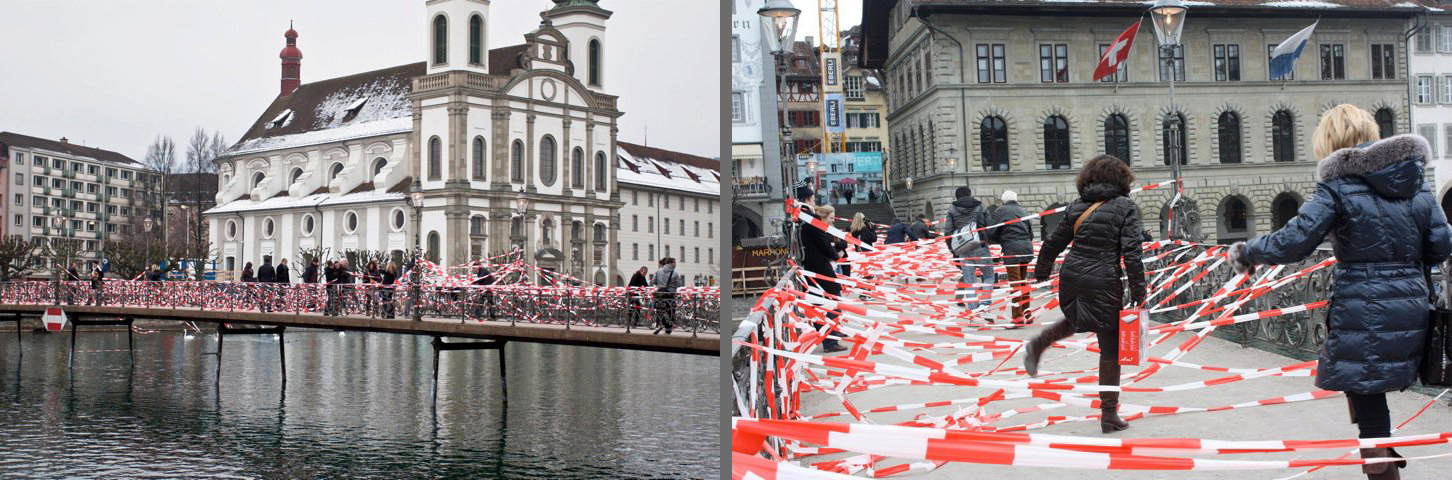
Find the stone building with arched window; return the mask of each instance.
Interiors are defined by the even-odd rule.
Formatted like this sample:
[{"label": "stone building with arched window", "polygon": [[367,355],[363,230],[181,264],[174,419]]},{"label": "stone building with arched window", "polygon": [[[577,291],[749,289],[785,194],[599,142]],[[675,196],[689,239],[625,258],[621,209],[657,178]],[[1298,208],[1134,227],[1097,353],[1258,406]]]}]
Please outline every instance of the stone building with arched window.
[{"label": "stone building with arched window", "polygon": [[[887,81],[889,146],[885,168],[896,214],[903,217],[931,211],[942,217],[956,187],[969,184],[981,200],[994,201],[1003,190],[1015,190],[1023,207],[1035,212],[1076,199],[1074,178],[1082,164],[1097,155],[1109,153],[1131,163],[1140,184],[1171,180],[1170,157],[1181,159],[1188,194],[1201,220],[1198,231],[1203,242],[1230,241],[1267,233],[1314,191],[1311,137],[1323,111],[1345,102],[1372,111],[1388,134],[1413,132],[1409,123],[1407,30],[1411,19],[1427,11],[1421,5],[1347,0],[1302,3],[1261,1],[1194,2],[1186,18],[1175,72],[1164,67],[1150,21],[1145,21],[1120,72],[1099,82],[1091,78],[1100,56],[1116,37],[1145,13],[1146,3],[961,0],[952,2],[864,1],[861,67],[881,69]],[[1269,50],[1319,18],[1320,22],[1288,80],[1269,80]],[[1146,228],[1153,232],[1173,191],[1163,189],[1136,194]],[[1177,105],[1170,109],[1167,79],[1175,75]],[[1183,127],[1171,135],[1170,125]]]}]

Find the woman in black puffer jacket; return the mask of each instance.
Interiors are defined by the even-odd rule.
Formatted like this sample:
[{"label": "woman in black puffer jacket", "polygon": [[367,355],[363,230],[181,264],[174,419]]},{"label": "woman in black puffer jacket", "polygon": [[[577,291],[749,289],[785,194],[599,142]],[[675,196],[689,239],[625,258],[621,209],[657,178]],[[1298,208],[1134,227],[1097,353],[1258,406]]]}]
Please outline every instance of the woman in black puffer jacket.
[{"label": "woman in black puffer jacket", "polygon": [[[1036,281],[1049,280],[1055,260],[1072,240],[1073,244],[1061,268],[1059,287],[1060,308],[1066,319],[1052,325],[1029,342],[1026,352],[1025,367],[1031,376],[1037,376],[1037,366],[1041,353],[1055,342],[1080,332],[1094,332],[1100,341],[1099,384],[1118,385],[1120,378],[1118,359],[1119,312],[1125,305],[1122,278],[1127,275],[1133,304],[1142,304],[1145,298],[1146,284],[1141,256],[1141,222],[1137,205],[1127,197],[1134,176],[1127,164],[1113,156],[1100,155],[1087,163],[1076,179],[1076,187],[1081,197],[1069,205],[1057,228],[1045,239],[1034,270]],[[1117,413],[1120,392],[1100,392],[1102,432],[1106,433],[1129,428]]]},{"label": "woman in black puffer jacket", "polygon": [[[1328,236],[1337,261],[1327,321],[1329,335],[1320,352],[1315,385],[1321,389],[1345,392],[1362,438],[1390,437],[1390,417],[1384,392],[1402,390],[1416,382],[1427,326],[1429,286],[1426,280],[1430,267],[1444,262],[1452,251],[1452,230],[1423,178],[1431,153],[1427,142],[1417,135],[1400,135],[1377,141],[1379,130],[1372,115],[1352,105],[1340,105],[1327,112],[1313,137],[1314,152],[1323,158],[1315,171],[1318,184],[1313,198],[1302,206],[1297,215],[1277,232],[1232,246],[1228,260],[1240,271],[1249,271],[1257,264],[1286,264],[1304,259]],[[1398,472],[1384,463],[1364,466],[1363,470],[1372,479],[1398,478]],[[1362,449],[1363,458],[1399,456],[1391,449]]]}]

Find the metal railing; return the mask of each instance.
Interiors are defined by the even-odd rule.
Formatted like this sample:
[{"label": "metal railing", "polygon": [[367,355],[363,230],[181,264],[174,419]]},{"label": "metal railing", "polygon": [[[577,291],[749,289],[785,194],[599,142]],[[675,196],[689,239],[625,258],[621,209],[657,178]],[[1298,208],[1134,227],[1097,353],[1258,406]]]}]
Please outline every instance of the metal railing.
[{"label": "metal railing", "polygon": [[[450,286],[422,285],[417,307],[427,320],[456,319],[460,321],[495,322],[622,328],[630,331],[663,327],[668,321],[676,331],[719,333],[720,290],[713,287],[683,287],[673,295],[657,295],[653,287],[554,287],[503,285],[491,286]],[[296,284],[177,281],[159,282],[108,280],[97,290],[87,281],[55,283],[43,281],[0,282],[0,303],[23,304],[103,305],[163,309],[192,308],[206,310],[361,316],[411,321],[413,303],[410,285],[338,284]]]}]

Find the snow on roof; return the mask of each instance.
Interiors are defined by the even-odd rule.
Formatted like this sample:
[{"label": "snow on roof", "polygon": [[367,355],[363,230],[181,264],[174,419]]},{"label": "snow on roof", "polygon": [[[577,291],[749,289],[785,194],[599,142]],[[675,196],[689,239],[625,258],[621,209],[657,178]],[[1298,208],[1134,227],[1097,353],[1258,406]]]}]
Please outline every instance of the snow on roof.
[{"label": "snow on roof", "polygon": [[364,203],[395,201],[403,201],[404,197],[403,193],[380,193],[371,191],[334,196],[328,193],[317,193],[298,198],[293,198],[286,196],[279,196],[260,201],[254,201],[247,198],[242,198],[208,210],[203,214],[216,214],[300,208],[306,208]]},{"label": "snow on roof", "polygon": [[[630,185],[715,196],[720,194],[720,178],[717,172],[704,168],[650,158],[635,157],[627,149],[618,149],[617,154],[617,181],[624,185]],[[633,164],[638,166],[648,163],[652,168],[631,169],[629,165]]]},{"label": "snow on roof", "polygon": [[[386,78],[378,78],[369,83],[348,87],[332,92],[321,101],[314,110],[315,128],[324,129],[335,128],[348,124],[366,123],[381,120],[404,117],[411,118],[411,104],[407,98],[408,90],[404,85]],[[356,115],[349,115],[350,111],[356,111]]]},{"label": "snow on roof", "polygon": [[409,132],[413,129],[412,117],[400,117],[362,123],[349,122],[344,126],[295,134],[272,137],[257,138],[240,143],[229,150],[228,155],[239,155],[263,151],[300,147],[344,141],[354,139]]}]

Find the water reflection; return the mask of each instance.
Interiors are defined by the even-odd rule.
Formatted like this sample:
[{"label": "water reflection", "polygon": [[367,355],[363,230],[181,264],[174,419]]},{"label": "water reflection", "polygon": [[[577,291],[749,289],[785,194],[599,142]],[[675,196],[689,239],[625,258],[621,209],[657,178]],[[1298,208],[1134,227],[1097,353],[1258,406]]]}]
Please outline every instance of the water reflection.
[{"label": "water reflection", "polygon": [[441,355],[437,400],[431,399],[432,352],[428,337],[288,330],[288,382],[282,383],[276,338],[271,335],[228,335],[218,381],[214,377],[216,333],[185,339],[179,332],[137,335],[135,364],[127,360],[125,332],[82,332],[72,373],[65,371],[69,335],[25,335],[23,362],[13,342],[0,342],[0,386],[7,392],[0,414],[0,477],[37,476],[329,477],[662,478],[716,478],[719,467],[717,358],[519,343],[506,346],[510,401],[506,406],[499,387],[497,350],[453,351]]}]

